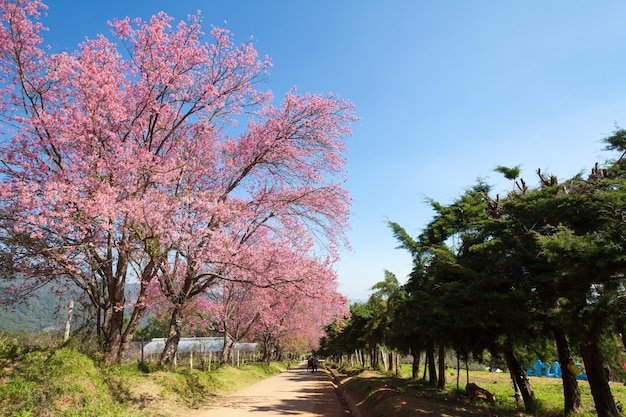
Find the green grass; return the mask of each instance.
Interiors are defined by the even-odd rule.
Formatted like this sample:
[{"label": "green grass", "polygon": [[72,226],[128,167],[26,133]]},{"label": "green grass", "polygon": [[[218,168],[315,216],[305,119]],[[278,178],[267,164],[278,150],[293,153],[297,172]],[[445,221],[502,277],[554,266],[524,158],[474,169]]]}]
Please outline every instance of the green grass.
[{"label": "green grass", "polygon": [[263,363],[249,363],[239,367],[221,366],[211,372],[205,372],[198,370],[186,368],[178,368],[175,372],[165,371],[156,372],[148,376],[162,388],[161,395],[169,398],[173,401],[188,407],[196,407],[213,399],[218,395],[235,391],[260,380],[279,373],[282,369],[275,365],[267,365]]},{"label": "green grass", "polygon": [[140,366],[136,363],[108,366],[104,366],[97,360],[70,346],[57,347],[51,344],[28,345],[20,338],[0,332],[0,417],[79,417],[96,416],[111,417],[176,416],[207,403],[220,394],[233,391],[280,372],[285,367],[281,364],[250,363],[239,367],[222,366],[211,372],[207,372],[181,367],[173,371],[160,370],[151,364]]},{"label": "green grass", "polygon": [[262,379],[279,373],[286,368],[273,364],[268,365],[264,363],[259,362],[244,365],[236,368],[225,366],[219,367],[216,371],[212,373],[212,376],[223,392],[232,392],[249,385]]},{"label": "green grass", "polygon": [[[142,367],[135,363],[104,367],[100,362],[70,346],[59,347],[43,339],[26,342],[22,337],[0,333],[0,417],[15,417],[57,416],[64,417],[100,416],[111,417],[175,416],[201,406],[223,394],[232,392],[286,369],[286,363],[250,363],[238,367],[222,366],[209,372],[180,367],[173,371],[159,370],[153,363]],[[338,370],[341,374],[353,376],[348,389],[367,399],[381,416],[402,415],[398,410],[397,398],[390,397],[383,401],[371,393],[389,388],[416,395],[452,408],[450,398],[462,392],[465,386],[465,372],[461,371],[460,388],[456,389],[456,369],[447,369],[446,374],[448,384],[446,392],[440,392],[423,381],[410,379],[411,365],[402,365],[398,370],[399,379],[395,377],[395,372],[364,378],[360,376],[361,369],[345,367]],[[484,371],[470,371],[470,380],[496,395],[497,405],[479,404],[477,410],[487,410],[501,416],[525,416],[522,405],[516,405],[508,373],[492,373]],[[557,416],[562,414],[563,397],[560,379],[531,377],[531,384],[538,401],[538,408],[534,416]],[[592,399],[588,382],[578,381],[584,406],[587,411],[583,416],[594,416]],[[626,385],[612,382],[611,388],[616,401],[622,405],[626,402]]]},{"label": "green grass", "polygon": [[[442,392],[430,386],[424,380],[411,380],[411,366],[404,364],[398,370],[398,378],[395,377],[395,371],[380,373],[372,378],[370,372],[363,376],[359,376],[360,368],[338,367],[338,372],[353,377],[348,379],[346,387],[352,393],[360,399],[365,399],[365,403],[376,403],[376,408],[387,407],[393,407],[393,403],[385,404],[373,395],[376,391],[382,391],[389,388],[433,401],[452,406],[450,399],[464,392],[466,381],[465,373],[462,369],[458,390],[456,385],[457,375],[455,368],[446,370],[447,390]],[[512,384],[508,373],[494,373],[486,371],[470,371],[469,380],[494,394],[497,399],[496,405],[481,403],[475,405],[479,407],[500,416],[510,415],[525,416],[523,404],[516,404]],[[531,386],[537,399],[536,410],[532,416],[562,416],[564,401],[561,378],[530,377]],[[585,413],[580,416],[595,416],[594,404],[588,383],[582,380],[578,382]],[[615,382],[611,382],[611,390],[619,407],[626,407],[626,384]],[[382,410],[380,415],[392,415],[387,411]],[[418,375],[422,377],[423,368]],[[473,405],[465,408],[472,409]]]},{"label": "green grass", "polygon": [[[539,411],[549,415],[562,413],[564,401],[562,382],[560,378],[533,377],[529,377],[532,389],[538,401]],[[512,384],[508,373],[492,373],[484,371],[472,371],[470,374],[470,381],[475,383],[495,394],[497,398],[499,406],[510,408],[514,408],[516,406]],[[588,382],[583,380],[579,380],[578,385],[581,395],[583,406],[586,411],[584,416],[595,416],[593,399]],[[626,387],[623,383],[611,382],[610,385],[611,391],[618,406],[623,405],[626,401]],[[463,374],[461,380],[462,387],[465,385],[465,379]],[[454,378],[456,378],[456,371],[454,371]]]},{"label": "green grass", "polygon": [[93,360],[69,348],[48,349],[29,352],[4,362],[3,371],[5,383],[0,384],[0,400],[4,406],[0,415],[13,416],[38,416],[50,412],[55,416],[70,416],[75,417],[96,415],[113,417],[127,415],[122,404],[117,403],[103,380],[101,372]]}]

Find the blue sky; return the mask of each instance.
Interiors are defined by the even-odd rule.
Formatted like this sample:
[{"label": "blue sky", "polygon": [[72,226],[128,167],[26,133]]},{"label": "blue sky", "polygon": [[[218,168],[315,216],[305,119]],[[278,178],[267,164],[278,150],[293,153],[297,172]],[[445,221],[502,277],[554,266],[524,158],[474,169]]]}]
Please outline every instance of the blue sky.
[{"label": "blue sky", "polygon": [[618,126],[626,128],[626,1],[533,0],[390,0],[386,1],[352,0],[281,1],[275,0],[134,0],[101,2],[50,0],[48,15],[43,21],[50,29],[45,40],[55,50],[73,50],[83,39],[100,33],[109,34],[106,21],[127,16],[147,18],[162,10],[179,20],[201,9],[207,33],[211,25],[230,29],[236,41],[245,42],[253,36],[256,49],[274,61],[267,86],[279,100],[294,85],[301,92],[335,92],[354,103],[360,120],[354,127],[354,135],[349,140],[348,188],[354,200],[350,238],[353,251],[345,253],[338,267],[340,291],[353,300],[368,298],[370,286],[383,279],[385,269],[392,271],[403,284],[411,268],[411,257],[398,247],[385,222],[396,221],[415,237],[432,218],[426,197],[448,204],[481,177],[503,194],[512,186],[493,170],[497,165],[522,166],[522,176],[531,187],[537,184],[536,168],[564,179],[580,172],[587,174],[593,163],[607,159],[601,140]]}]

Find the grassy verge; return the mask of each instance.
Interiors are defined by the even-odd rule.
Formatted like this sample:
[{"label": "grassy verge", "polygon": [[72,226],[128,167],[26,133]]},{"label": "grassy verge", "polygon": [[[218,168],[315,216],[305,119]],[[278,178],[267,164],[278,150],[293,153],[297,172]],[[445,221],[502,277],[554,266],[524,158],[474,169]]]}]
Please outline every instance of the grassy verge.
[{"label": "grassy verge", "polygon": [[127,415],[124,403],[116,400],[119,396],[107,386],[101,372],[90,359],[67,348],[50,350],[33,351],[15,358],[10,362],[4,362],[1,370],[0,399],[2,406],[1,415],[25,417],[44,415],[48,412],[60,416],[86,416],[95,415],[112,417]]},{"label": "grassy verge", "polygon": [[211,372],[182,368],[172,371],[156,370],[154,366],[140,366],[136,363],[104,367],[97,360],[81,353],[72,347],[44,346],[25,346],[19,338],[0,333],[0,416],[12,417],[59,416],[67,417],[98,416],[110,417],[177,416],[209,402],[218,395],[234,391],[267,377],[279,373],[284,367],[280,364],[251,363],[238,367],[223,366]]},{"label": "grassy verge", "polygon": [[[456,370],[447,369],[447,391],[440,391],[428,385],[425,381],[410,379],[410,365],[400,368],[398,377],[377,372],[337,367],[336,371],[342,375],[344,386],[356,402],[361,403],[369,412],[369,417],[397,417],[413,415],[416,409],[426,408],[441,415],[469,416],[480,415],[515,416],[530,416],[524,412],[523,404],[516,403],[512,386],[508,373],[496,373],[484,371],[470,371],[469,380],[494,394],[497,400],[495,404],[481,402],[473,403],[463,394],[466,383],[464,370],[459,379],[459,387],[456,386],[457,377]],[[531,384],[537,399],[537,409],[531,416],[553,417],[563,415],[563,396],[561,379],[555,378],[547,378],[531,377]],[[588,383],[584,381],[579,381],[579,387],[586,412],[580,416],[595,416],[593,400]],[[611,389],[619,408],[626,403],[626,387],[623,383],[611,382]]]}]

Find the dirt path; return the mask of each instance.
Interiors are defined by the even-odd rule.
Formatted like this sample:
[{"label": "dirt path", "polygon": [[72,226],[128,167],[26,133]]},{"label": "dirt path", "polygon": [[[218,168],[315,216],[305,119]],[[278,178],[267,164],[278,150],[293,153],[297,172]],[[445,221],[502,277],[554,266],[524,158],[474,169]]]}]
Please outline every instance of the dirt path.
[{"label": "dirt path", "polygon": [[282,417],[286,416],[311,417],[345,417],[349,415],[336,394],[330,375],[323,371],[312,373],[306,371],[306,365],[304,362],[295,369],[258,382],[246,388],[221,398],[214,404],[206,408],[189,414],[188,417],[244,417],[248,416],[267,417]]}]

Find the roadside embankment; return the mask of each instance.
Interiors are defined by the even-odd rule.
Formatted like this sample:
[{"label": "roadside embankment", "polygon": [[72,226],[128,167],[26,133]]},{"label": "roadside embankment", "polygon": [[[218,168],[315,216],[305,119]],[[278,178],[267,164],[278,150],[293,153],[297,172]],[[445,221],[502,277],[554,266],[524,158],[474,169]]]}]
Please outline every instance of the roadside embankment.
[{"label": "roadside embankment", "polygon": [[353,417],[363,417],[360,409],[348,391],[346,390],[342,381],[337,375],[332,368],[328,367],[327,366],[327,370],[331,376],[339,397],[346,407],[350,412]]}]

